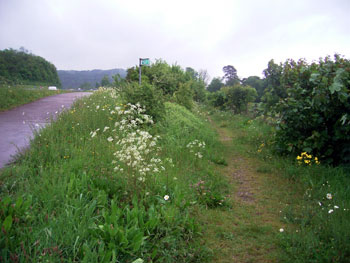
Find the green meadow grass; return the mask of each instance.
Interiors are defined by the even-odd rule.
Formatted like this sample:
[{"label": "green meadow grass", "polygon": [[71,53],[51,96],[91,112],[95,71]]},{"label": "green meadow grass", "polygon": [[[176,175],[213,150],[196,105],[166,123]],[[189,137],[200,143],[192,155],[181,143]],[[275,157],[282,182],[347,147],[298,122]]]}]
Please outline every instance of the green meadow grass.
[{"label": "green meadow grass", "polygon": [[4,111],[33,101],[37,100],[41,98],[53,95],[60,94],[67,91],[60,90],[54,91],[49,90],[46,88],[41,89],[38,87],[30,85],[16,85],[14,86],[0,86],[0,111]]},{"label": "green meadow grass", "polygon": [[[126,115],[125,111],[130,111],[131,107],[121,100],[112,90],[100,90],[89,97],[78,100],[71,109],[62,113],[59,118],[37,134],[28,151],[22,154],[14,165],[1,171],[0,184],[0,222],[2,230],[0,237],[0,261],[41,262],[132,262],[140,258],[146,262],[207,262],[213,253],[199,242],[201,229],[196,220],[194,210],[199,209],[213,209],[225,205],[222,199],[225,192],[225,180],[215,172],[213,160],[221,160],[221,147],[216,135],[208,124],[179,105],[166,102],[166,117],[164,121],[153,124],[139,124],[127,131],[120,131],[124,119],[125,127],[137,118],[142,119],[142,114]],[[126,152],[131,143],[123,144],[122,140],[141,139],[135,135],[142,131],[144,135],[159,136],[154,145],[142,137],[147,146],[142,155],[145,165],[152,163],[159,171],[153,170],[143,175],[133,167],[117,159],[115,153],[120,154]],[[130,155],[132,160],[137,161],[137,155]]]},{"label": "green meadow grass", "polygon": [[291,188],[300,193],[298,198],[290,201],[291,203],[281,212],[281,220],[292,227],[279,234],[279,245],[287,253],[277,262],[350,262],[350,171],[343,167],[331,167],[321,164],[317,166],[314,162],[312,165],[298,164],[296,157],[279,156],[273,153],[274,129],[271,125],[267,125],[263,120],[250,118],[242,115],[233,115],[225,112],[213,111],[211,117],[229,129],[234,129],[237,137],[233,140],[237,149],[244,155],[258,158],[264,162],[257,169],[257,173],[275,173],[290,180]]}]

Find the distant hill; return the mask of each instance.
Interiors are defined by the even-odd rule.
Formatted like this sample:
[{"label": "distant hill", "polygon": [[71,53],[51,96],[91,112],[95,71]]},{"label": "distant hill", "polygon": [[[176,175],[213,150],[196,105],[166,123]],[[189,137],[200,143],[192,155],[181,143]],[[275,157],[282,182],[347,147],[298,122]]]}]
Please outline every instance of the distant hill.
[{"label": "distant hill", "polygon": [[103,77],[106,75],[109,77],[109,81],[112,82],[115,80],[111,77],[119,73],[122,78],[125,78],[126,74],[126,70],[122,69],[118,69],[102,70],[97,69],[93,70],[87,70],[83,71],[71,70],[58,70],[58,75],[62,85],[62,89],[66,89],[89,88],[95,88],[96,83],[100,84]]},{"label": "distant hill", "polygon": [[22,84],[45,85],[52,85],[60,87],[60,82],[57,73],[56,67],[51,63],[39,56],[29,53],[29,51],[22,47],[20,50],[11,49],[7,49],[0,51],[0,84]]}]

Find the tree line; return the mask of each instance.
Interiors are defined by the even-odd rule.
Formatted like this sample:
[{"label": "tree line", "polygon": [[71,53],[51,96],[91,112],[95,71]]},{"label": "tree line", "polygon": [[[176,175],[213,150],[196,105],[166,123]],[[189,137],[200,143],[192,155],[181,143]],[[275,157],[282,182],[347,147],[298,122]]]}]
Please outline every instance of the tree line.
[{"label": "tree line", "polygon": [[303,152],[316,156],[324,163],[335,165],[350,163],[350,61],[336,54],[333,59],[329,57],[315,61],[310,64],[302,59],[296,61],[289,59],[283,63],[278,64],[271,60],[267,63],[267,68],[263,70],[263,78],[256,76],[240,79],[234,66],[228,65],[223,67],[223,77],[215,77],[207,86],[208,76],[206,71],[202,70],[198,72],[192,68],[188,67],[184,69],[177,65],[170,65],[160,59],[148,67],[142,67],[142,85],[138,85],[139,75],[139,70],[138,66],[127,69],[127,74],[125,79],[116,74],[113,85],[120,88],[122,96],[132,103],[139,102],[145,106],[154,119],[161,118],[163,108],[162,103],[167,100],[175,102],[191,110],[195,102],[207,104],[222,110],[230,111],[234,114],[248,113],[248,108],[257,116],[262,116],[273,121],[276,131],[274,141],[274,149],[280,154],[287,154],[296,156]]},{"label": "tree line", "polygon": [[61,87],[56,68],[54,65],[43,58],[30,53],[26,49],[22,48],[20,50],[10,49],[0,50],[0,84],[23,84],[46,85],[53,85],[59,87]]}]

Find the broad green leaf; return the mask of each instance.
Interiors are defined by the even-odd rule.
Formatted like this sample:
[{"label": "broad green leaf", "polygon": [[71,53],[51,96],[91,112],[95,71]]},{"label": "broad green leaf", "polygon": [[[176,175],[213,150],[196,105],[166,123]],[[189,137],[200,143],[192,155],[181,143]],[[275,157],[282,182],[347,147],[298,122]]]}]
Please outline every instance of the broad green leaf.
[{"label": "broad green leaf", "polygon": [[311,74],[310,78],[310,82],[315,83],[313,84],[317,84],[319,81],[316,80],[319,78],[320,74],[316,73],[312,73],[314,74]]},{"label": "broad green leaf", "polygon": [[143,259],[139,258],[134,261],[131,263],[142,263],[145,261]]},{"label": "broad green leaf", "polygon": [[336,72],[336,75],[333,81],[333,83],[329,88],[329,89],[331,92],[332,95],[335,91],[339,92],[343,87],[342,80],[344,73],[346,73],[346,72],[343,68],[339,68]]},{"label": "broad green leaf", "polygon": [[140,248],[143,241],[143,234],[144,233],[140,232],[136,235],[135,235],[132,241],[132,248],[134,252],[138,251]]},{"label": "broad green leaf", "polygon": [[19,197],[16,202],[15,205],[16,210],[20,209],[23,202],[23,198],[21,197]]},{"label": "broad green leaf", "polygon": [[309,147],[304,147],[303,150],[305,152],[309,153],[313,150]]},{"label": "broad green leaf", "polygon": [[13,220],[11,215],[10,215],[6,217],[2,225],[4,228],[4,229],[6,232],[9,231],[12,225],[12,222]]},{"label": "broad green leaf", "polygon": [[329,89],[332,95],[333,94],[335,93],[333,92],[338,92],[342,89],[343,85],[339,82],[334,82],[329,88]]}]

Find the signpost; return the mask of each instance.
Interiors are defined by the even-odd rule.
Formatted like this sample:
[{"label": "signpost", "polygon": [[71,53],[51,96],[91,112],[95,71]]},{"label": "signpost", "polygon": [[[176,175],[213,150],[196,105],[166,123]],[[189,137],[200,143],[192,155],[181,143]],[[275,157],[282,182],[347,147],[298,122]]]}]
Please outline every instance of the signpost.
[{"label": "signpost", "polygon": [[141,85],[141,67],[144,66],[150,66],[150,62],[149,58],[139,58],[139,85]]}]

